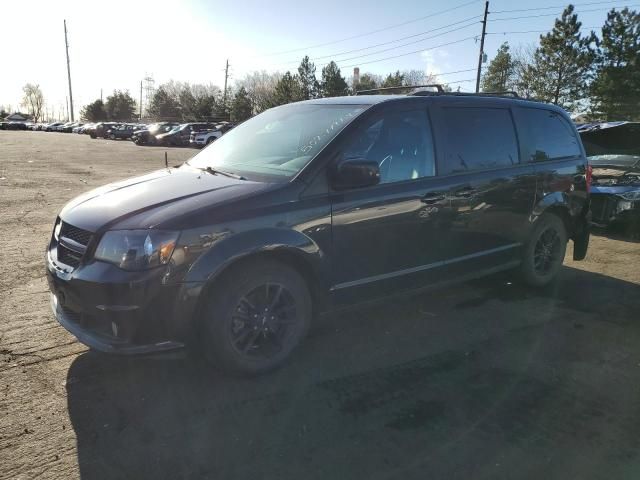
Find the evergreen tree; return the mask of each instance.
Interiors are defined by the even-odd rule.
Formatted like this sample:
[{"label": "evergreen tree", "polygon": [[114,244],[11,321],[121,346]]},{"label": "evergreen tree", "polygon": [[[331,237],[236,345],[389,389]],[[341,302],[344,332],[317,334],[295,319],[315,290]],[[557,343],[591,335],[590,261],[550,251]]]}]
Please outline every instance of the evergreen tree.
[{"label": "evergreen tree", "polygon": [[532,88],[534,96],[540,99],[563,107],[572,111],[578,106],[578,102],[587,96],[587,87],[590,76],[594,55],[591,44],[595,42],[595,37],[593,33],[585,37],[580,34],[581,23],[577,19],[573,5],[569,5],[565,9],[560,19],[556,19],[553,30],[540,38],[540,46],[536,49],[531,67]]},{"label": "evergreen tree", "polygon": [[607,120],[640,120],[640,13],[625,8],[619,12],[613,9],[608,13],[607,19],[602,28],[602,37],[599,43],[596,64],[596,76],[591,86],[592,102],[592,116]]},{"label": "evergreen tree", "polygon": [[96,122],[103,121],[107,119],[107,113],[105,109],[103,101],[99,99],[89,104],[82,108],[80,113],[82,119],[91,122]]},{"label": "evergreen tree", "polygon": [[486,92],[502,92],[513,89],[515,69],[514,61],[511,55],[509,46],[507,41],[500,46],[496,55],[491,61],[482,78],[482,90]]},{"label": "evergreen tree", "polygon": [[400,71],[396,71],[396,72],[392,74],[388,74],[384,81],[382,82],[381,86],[382,88],[391,87],[400,87],[405,85],[404,80],[405,82],[405,77],[403,73],[400,73]]},{"label": "evergreen tree", "polygon": [[298,77],[300,86],[301,96],[303,100],[311,99],[317,97],[319,93],[319,84],[316,77],[316,68],[314,63],[310,61],[308,56],[305,56],[302,60],[300,65],[298,68]]},{"label": "evergreen tree", "polygon": [[301,100],[303,99],[303,93],[301,90],[299,79],[297,75],[292,75],[288,70],[276,84],[274,97],[276,105],[281,105]]},{"label": "evergreen tree", "polygon": [[360,76],[359,81],[355,87],[356,92],[357,91],[374,89],[378,87],[378,83],[374,75],[369,73],[365,73]]},{"label": "evergreen tree", "polygon": [[114,90],[113,94],[107,97],[105,104],[105,110],[107,114],[107,118],[110,120],[123,121],[131,121],[135,118],[137,118],[136,111],[136,102],[127,91]]},{"label": "evergreen tree", "polygon": [[348,86],[346,80],[342,76],[339,68],[335,62],[333,60],[322,69],[321,93],[323,97],[330,97],[346,95],[348,92]]},{"label": "evergreen tree", "polygon": [[165,88],[162,86],[157,89],[152,98],[148,108],[148,114],[158,120],[175,120],[179,118],[180,114],[179,105],[176,99],[167,92]]},{"label": "evergreen tree", "polygon": [[231,109],[231,121],[236,122],[241,122],[251,117],[252,115],[252,104],[250,99],[248,93],[244,87],[241,87],[236,94],[232,102]]}]

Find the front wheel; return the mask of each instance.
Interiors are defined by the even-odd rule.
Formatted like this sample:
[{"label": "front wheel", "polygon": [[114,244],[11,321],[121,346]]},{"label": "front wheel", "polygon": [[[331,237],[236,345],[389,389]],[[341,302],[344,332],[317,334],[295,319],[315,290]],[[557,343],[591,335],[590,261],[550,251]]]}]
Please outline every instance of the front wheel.
[{"label": "front wheel", "polygon": [[304,278],[293,268],[277,262],[257,260],[255,265],[245,263],[235,268],[211,289],[211,297],[203,310],[201,321],[203,346],[207,357],[214,365],[230,372],[253,375],[263,373],[282,364],[304,337],[310,325],[312,310],[311,297]]},{"label": "front wheel", "polygon": [[544,214],[538,219],[524,251],[521,267],[521,274],[524,281],[531,286],[542,287],[552,282],[557,276],[560,270],[565,256],[567,241],[567,233],[563,221],[557,216],[553,214]]}]

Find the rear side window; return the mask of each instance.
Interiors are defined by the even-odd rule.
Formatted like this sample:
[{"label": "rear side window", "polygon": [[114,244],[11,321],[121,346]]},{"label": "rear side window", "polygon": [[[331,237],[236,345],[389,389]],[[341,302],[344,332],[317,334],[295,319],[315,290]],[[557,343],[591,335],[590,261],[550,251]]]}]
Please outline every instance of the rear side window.
[{"label": "rear side window", "polygon": [[514,126],[509,110],[497,108],[456,108],[443,108],[445,132],[445,162],[440,171],[442,175],[511,166],[519,163],[518,146]]},{"label": "rear side window", "polygon": [[562,116],[549,110],[530,108],[522,108],[518,114],[527,139],[526,158],[527,162],[537,162],[579,156],[581,151],[578,141],[571,126]]}]

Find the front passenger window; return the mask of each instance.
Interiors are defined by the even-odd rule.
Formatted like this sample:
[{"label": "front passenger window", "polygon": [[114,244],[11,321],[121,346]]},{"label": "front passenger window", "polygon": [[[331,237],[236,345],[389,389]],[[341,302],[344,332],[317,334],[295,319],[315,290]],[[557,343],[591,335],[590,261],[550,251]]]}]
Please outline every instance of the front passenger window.
[{"label": "front passenger window", "polygon": [[392,112],[372,119],[358,130],[357,134],[351,139],[343,151],[342,160],[358,158],[375,161],[379,164],[381,183],[389,183],[416,179],[435,175],[435,166],[433,144],[426,110],[419,109],[407,111]]}]

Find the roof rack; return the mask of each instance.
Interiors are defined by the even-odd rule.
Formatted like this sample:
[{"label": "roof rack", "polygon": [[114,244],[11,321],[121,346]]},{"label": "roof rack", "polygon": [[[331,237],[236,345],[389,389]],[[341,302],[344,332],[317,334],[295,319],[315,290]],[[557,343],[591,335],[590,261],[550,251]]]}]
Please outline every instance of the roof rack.
[{"label": "roof rack", "polygon": [[[372,93],[377,92],[386,92],[396,90],[403,90],[419,88],[430,88],[428,87],[436,88],[438,93],[446,93],[442,84],[427,84],[425,85],[411,85],[391,87],[384,87],[357,91],[355,95],[360,95]],[[429,92],[432,93],[436,93],[436,92]]]},{"label": "roof rack", "polygon": [[512,91],[504,92],[481,92],[477,93],[469,92],[439,92],[423,91],[420,91],[409,94],[415,96],[421,96],[442,95],[442,94],[454,96],[478,96],[501,97],[506,97],[521,98],[517,93]]}]

